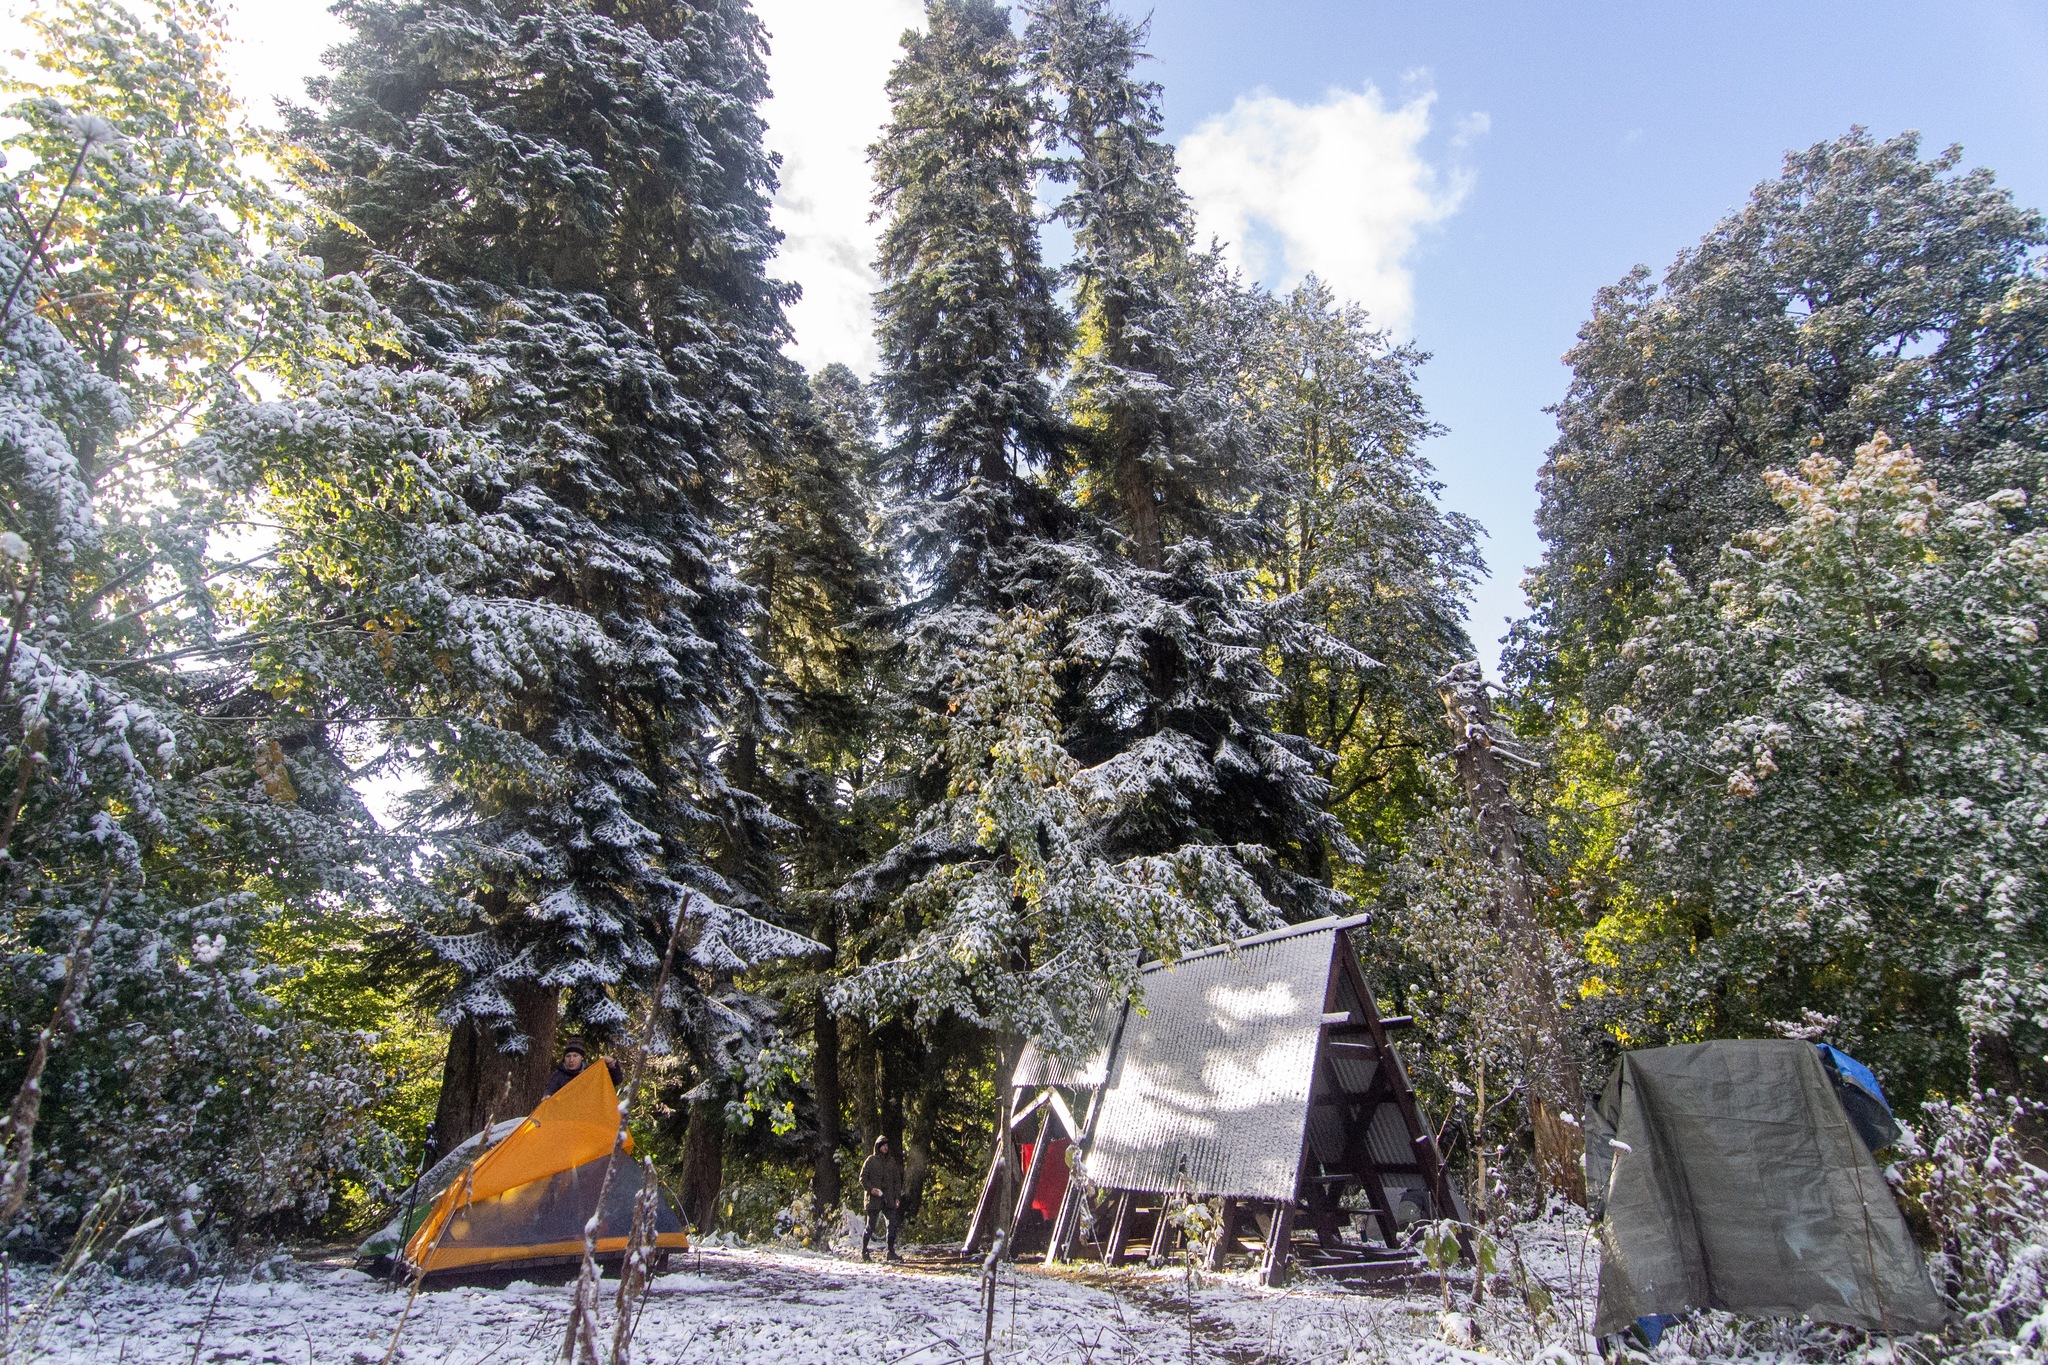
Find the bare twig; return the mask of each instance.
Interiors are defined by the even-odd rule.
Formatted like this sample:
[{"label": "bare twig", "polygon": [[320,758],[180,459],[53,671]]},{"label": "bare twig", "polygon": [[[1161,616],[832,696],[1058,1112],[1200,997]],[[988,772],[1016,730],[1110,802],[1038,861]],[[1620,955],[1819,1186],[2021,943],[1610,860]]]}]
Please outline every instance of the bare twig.
[{"label": "bare twig", "polygon": [[[596,1299],[598,1278],[597,1251],[600,1229],[618,1160],[623,1151],[626,1132],[625,1123],[639,1084],[687,915],[690,901],[687,894],[677,908],[664,955],[635,1045],[624,1093],[619,1099],[619,1125],[598,1191],[596,1205],[585,1225],[584,1255],[559,1355],[565,1361],[579,1356],[583,1365],[597,1365],[595,1334],[597,1314]],[[618,1360],[628,1341],[614,1338],[614,1360]]]},{"label": "bare twig", "polygon": [[992,1340],[997,1300],[997,1286],[996,1273],[1005,1258],[1008,1248],[1008,1225],[997,1227],[981,1271],[981,1287],[983,1315],[982,1357],[983,1365],[993,1365]]},{"label": "bare twig", "polygon": [[33,1152],[34,1131],[38,1122],[42,1092],[40,1083],[53,1047],[68,1038],[77,1026],[76,1003],[90,969],[92,946],[110,902],[114,884],[108,881],[93,920],[76,937],[66,964],[64,983],[49,1022],[42,1029],[8,1115],[5,1144],[12,1149],[4,1180],[0,1182],[0,1220],[11,1220],[18,1215],[27,1197]]},{"label": "bare twig", "polygon": [[228,1275],[223,1271],[217,1283],[216,1289],[199,1329],[188,1365],[197,1365],[207,1331],[212,1321]]},{"label": "bare twig", "polygon": [[126,1190],[118,1184],[108,1187],[85,1216],[56,1272],[49,1281],[39,1302],[24,1312],[27,1327],[24,1354],[31,1357],[35,1354],[42,1332],[55,1306],[67,1292],[80,1266],[97,1251],[111,1229],[125,1202]]},{"label": "bare twig", "polygon": [[[414,1267],[414,1275],[406,1303],[382,1363],[388,1365],[393,1359],[426,1275],[428,1266],[454,1222],[454,1209],[449,1217],[443,1221],[432,1242]],[[476,1166],[493,1148],[489,1146],[490,1133],[495,1125],[495,1106],[487,1112],[478,1154],[468,1165],[463,1174],[462,1204],[466,1204],[473,1189]],[[405,1243],[401,1241],[400,1261],[403,1265]],[[504,1098],[506,1091],[501,1091],[500,1100]],[[509,1075],[505,1087],[509,1091]]]},{"label": "bare twig", "polygon": [[14,304],[36,258],[43,255],[49,235],[78,180],[91,149],[101,139],[88,135],[81,137],[80,148],[65,185],[42,228],[38,231],[5,299],[0,305],[0,329],[4,329],[12,311]]},{"label": "bare twig", "polygon": [[629,1344],[638,1324],[635,1300],[643,1300],[644,1291],[651,1279],[651,1266],[658,1229],[661,1192],[658,1177],[651,1158],[643,1158],[643,1183],[635,1202],[631,1228],[622,1259],[610,1360],[610,1365],[627,1365]]}]

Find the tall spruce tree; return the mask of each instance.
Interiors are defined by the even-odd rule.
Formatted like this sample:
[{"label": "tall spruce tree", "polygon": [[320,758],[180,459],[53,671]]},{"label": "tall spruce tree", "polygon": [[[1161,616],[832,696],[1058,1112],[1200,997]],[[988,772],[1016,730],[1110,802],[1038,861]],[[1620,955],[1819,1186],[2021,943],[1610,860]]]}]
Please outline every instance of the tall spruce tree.
[{"label": "tall spruce tree", "polygon": [[809,378],[792,365],[779,377],[768,435],[749,444],[734,483],[731,539],[741,579],[753,589],[762,610],[752,625],[756,650],[766,665],[767,706],[760,726],[738,734],[730,763],[733,787],[761,808],[741,824],[748,864],[738,873],[782,921],[802,924],[834,957],[800,964],[779,983],[782,995],[810,1020],[813,1043],[811,1074],[818,1121],[807,1133],[816,1212],[822,1221],[838,1208],[842,1096],[840,1073],[841,1031],[827,994],[842,936],[836,891],[842,880],[875,854],[876,825],[857,796],[871,776],[888,714],[877,683],[888,634],[879,616],[896,594],[886,575],[887,560],[870,543],[871,506],[865,476],[874,459],[874,420],[861,382],[842,365]]},{"label": "tall spruce tree", "polygon": [[[940,759],[950,689],[960,657],[991,639],[1000,617],[1044,595],[1043,549],[1065,514],[1036,477],[1057,448],[1049,381],[1065,343],[1066,325],[1040,252],[1033,179],[1038,108],[1005,7],[984,0],[929,0],[925,32],[905,33],[903,55],[889,78],[892,121],[871,151],[882,230],[876,334],[882,361],[873,386],[886,435],[879,463],[885,539],[906,581],[885,707],[897,745],[886,772],[873,774],[861,801],[893,844],[857,874],[838,897],[844,932],[829,1004],[853,1023],[845,1043],[851,1105],[864,1144],[886,1134],[915,1168],[925,1165],[945,1088],[943,1059],[978,1050],[986,1009],[959,1009],[958,976],[933,981],[913,966],[944,960],[948,904],[941,897],[935,926],[903,900],[907,887],[977,861],[975,841],[961,842],[931,812],[945,804],[956,779]],[[970,953],[959,976],[985,971],[982,955]],[[920,1203],[922,1181],[911,1181],[907,1203]]]},{"label": "tall spruce tree", "polygon": [[988,0],[930,0],[926,32],[905,34],[903,55],[889,77],[892,122],[873,150],[877,210],[886,218],[877,264],[885,284],[877,296],[880,408],[893,435],[884,466],[902,501],[895,537],[920,585],[919,610],[1010,602],[1030,590],[1016,580],[1017,538],[1045,534],[1057,513],[1032,476],[1050,458],[1056,442],[1048,379],[1059,358],[1066,333],[1051,274],[1041,260],[1033,181],[1038,101],[1023,69],[1007,9]]},{"label": "tall spruce tree", "polygon": [[1054,176],[1071,188],[1054,212],[1073,230],[1077,338],[1060,401],[1069,436],[1061,467],[1075,500],[1113,532],[1116,552],[1073,563],[1064,585],[1074,674],[1066,744],[1085,770],[1106,857],[1157,856],[1189,848],[1250,848],[1274,910],[1293,917],[1328,907],[1326,853],[1343,835],[1322,809],[1329,789],[1308,743],[1271,725],[1272,676],[1263,656],[1285,622],[1240,566],[1271,533],[1248,513],[1273,489],[1275,474],[1238,381],[1257,366],[1268,308],[1190,246],[1191,214],[1176,179],[1172,150],[1160,140],[1159,86],[1138,77],[1146,26],[1118,17],[1104,0],[1048,0],[1035,6],[1027,33],[1036,70],[1052,99],[1047,124]]},{"label": "tall spruce tree", "polygon": [[[916,591],[904,609],[903,693],[918,745],[895,788],[904,795],[896,842],[841,893],[863,921],[835,998],[903,1047],[886,1054],[929,1081],[932,1058],[973,1038],[1080,1043],[1100,995],[1129,988],[1137,961],[1319,905],[1328,889],[1299,871],[1302,852],[1334,836],[1307,754],[1267,725],[1266,608],[1246,572],[1225,567],[1210,538],[1248,496],[1230,439],[1246,411],[1220,400],[1256,329],[1257,303],[1185,246],[1186,212],[1157,132],[1155,92],[1129,78],[1138,36],[1095,5],[1038,15],[1025,52],[1004,11],[985,3],[933,3],[929,35],[912,35],[890,85],[895,121],[875,152],[884,215],[878,388],[894,435],[895,524]],[[1077,195],[1069,216],[1082,249],[1079,369],[1039,257],[1032,200],[1033,142],[1051,131]],[[1055,407],[1049,371],[1080,374]],[[1143,166],[1143,186],[1120,189],[1129,161]]]},{"label": "tall spruce tree", "polygon": [[356,618],[382,595],[392,608],[376,623],[396,704],[419,716],[396,735],[425,784],[412,809],[440,832],[463,909],[428,938],[457,979],[445,1013],[454,1026],[436,1128],[444,1144],[539,1097],[562,1012],[603,1035],[625,1020],[619,995],[651,975],[676,916],[686,914],[695,985],[665,1003],[700,1074],[732,1068],[761,1015],[732,998],[731,974],[805,942],[744,915],[715,855],[732,797],[714,750],[755,699],[750,594],[729,572],[715,527],[725,442],[765,424],[784,294],[766,277],[773,164],[761,147],[762,30],[740,0],[349,0],[339,10],[354,30],[295,129],[322,160],[314,181],[320,202],[348,224],[319,241],[330,270],[361,272],[403,333],[385,368],[448,377],[462,440],[415,459],[411,477],[436,481],[404,543],[444,546],[442,560],[400,582],[397,562],[356,566],[359,582],[317,604],[333,618]]}]

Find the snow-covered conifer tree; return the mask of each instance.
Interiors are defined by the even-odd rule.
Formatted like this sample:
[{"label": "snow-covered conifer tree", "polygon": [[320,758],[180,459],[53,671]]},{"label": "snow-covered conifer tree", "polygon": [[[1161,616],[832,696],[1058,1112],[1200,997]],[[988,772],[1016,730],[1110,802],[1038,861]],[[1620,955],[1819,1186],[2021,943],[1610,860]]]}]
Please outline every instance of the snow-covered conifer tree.
[{"label": "snow-covered conifer tree", "polygon": [[618,994],[651,974],[675,916],[685,913],[700,987],[673,1000],[700,1069],[721,1069],[734,1054],[713,1035],[752,1028],[753,1010],[723,1003],[731,973],[805,941],[742,914],[715,860],[731,799],[716,749],[755,705],[750,593],[730,572],[716,526],[726,443],[765,424],[784,294],[766,277],[773,164],[761,146],[762,29],[740,0],[523,0],[350,0],[340,10],[354,30],[296,129],[323,160],[313,179],[320,202],[350,224],[319,241],[330,271],[360,271],[402,330],[382,369],[453,379],[460,440],[435,450],[427,495],[414,511],[444,547],[426,575],[400,581],[392,561],[368,567],[359,589],[323,592],[325,619],[362,624],[391,649],[399,702],[419,716],[398,734],[425,786],[413,806],[450,852],[446,875],[469,894],[430,942],[460,978],[447,1014],[455,1024],[437,1127],[444,1143],[539,1097],[562,1002],[584,1027],[608,1034],[625,1020]]},{"label": "snow-covered conifer tree", "polygon": [[1014,581],[1015,539],[1045,533],[1054,511],[1032,476],[1052,454],[1054,428],[1047,377],[1057,363],[1065,331],[1050,273],[1041,262],[1033,183],[1037,101],[1020,60],[1007,9],[988,0],[930,0],[926,32],[905,34],[905,51],[889,78],[892,120],[873,150],[877,206],[885,219],[878,262],[884,285],[877,297],[880,410],[892,436],[884,465],[902,500],[897,537],[918,580],[924,608],[1005,601],[1029,588]]},{"label": "snow-covered conifer tree", "polygon": [[1273,678],[1264,658],[1279,617],[1242,567],[1267,532],[1248,512],[1273,482],[1264,446],[1255,441],[1242,379],[1256,367],[1266,308],[1190,245],[1191,215],[1160,132],[1158,85],[1139,79],[1145,25],[1120,18],[1104,0],[1049,0],[1034,7],[1027,37],[1050,103],[1047,122],[1055,176],[1071,188],[1055,211],[1073,230],[1077,335],[1060,404],[1069,430],[1061,470],[1072,499],[1115,534],[1089,537],[1115,552],[1069,550],[1063,591],[1073,677],[1067,743],[1103,804],[1103,853],[1161,855],[1181,848],[1255,846],[1273,902],[1282,914],[1310,915],[1330,903],[1321,885],[1328,846],[1343,837],[1322,809],[1328,789],[1308,745],[1272,726]]}]

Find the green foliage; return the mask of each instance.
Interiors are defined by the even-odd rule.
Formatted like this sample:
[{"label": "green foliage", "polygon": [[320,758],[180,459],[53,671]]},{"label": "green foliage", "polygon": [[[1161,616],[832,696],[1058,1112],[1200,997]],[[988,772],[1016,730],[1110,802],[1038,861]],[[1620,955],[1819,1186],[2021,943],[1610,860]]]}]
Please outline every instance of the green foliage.
[{"label": "green foliage", "polygon": [[2048,533],[2024,529],[2028,495],[2014,488],[1971,502],[1941,492],[1917,458],[1879,437],[1847,464],[1821,453],[1766,478],[1786,521],[1740,537],[1724,551],[1715,579],[1696,585],[1672,567],[1621,656],[1633,679],[1625,700],[1606,717],[1638,803],[1624,846],[1644,896],[1635,915],[1594,931],[1603,977],[1639,989],[1645,970],[1662,979],[1640,996],[1644,1031],[1675,1036],[1747,1036],[1824,1021],[1830,1038],[1868,1060],[1907,1095],[1958,1091],[1969,1069],[1971,1040],[2002,1039],[2029,1055],[2048,1015],[2048,884],[2042,880],[2048,807],[2048,661],[2038,623],[2048,592]]},{"label": "green foliage", "polygon": [[1534,578],[1517,668],[1564,703],[1579,695],[1596,714],[1619,695],[1613,655],[1647,609],[1667,556],[1688,579],[1711,571],[1726,540],[1778,517],[1760,476],[1811,442],[1842,459],[1879,429],[1914,447],[1944,485],[1968,497],[2035,485],[2047,470],[2048,410],[2042,403],[2048,290],[2034,261],[2047,237],[2040,214],[2017,206],[1986,170],[1961,171],[1958,148],[1923,161],[1913,133],[1881,142],[1860,130],[1787,156],[1782,177],[1757,186],[1748,203],[1675,261],[1659,286],[1643,267],[1600,293],[1571,353],[1572,384],[1557,412],[1560,433],[1538,478],[1545,557]]},{"label": "green foliage", "polygon": [[37,1027],[50,1017],[66,949],[96,924],[76,1025],[43,1074],[44,1122],[11,1138],[9,1157],[36,1172],[28,1207],[8,1235],[33,1243],[59,1236],[116,1184],[129,1216],[160,1216],[180,1239],[238,1236],[262,1222],[321,1216],[343,1179],[373,1185],[388,1173],[392,1143],[375,1119],[391,1088],[368,1037],[286,1000],[294,969],[268,946],[303,921],[360,910],[400,850],[378,832],[352,790],[341,739],[260,688],[239,593],[267,557],[249,516],[260,495],[230,437],[267,391],[299,384],[326,358],[351,352],[365,336],[359,289],[323,282],[300,248],[310,222],[260,173],[272,145],[242,124],[216,64],[223,19],[203,0],[165,0],[145,19],[115,4],[74,3],[36,21],[38,78],[15,81],[6,239],[0,498],[10,620],[0,692],[0,768],[9,774],[3,833],[5,1079],[21,1078]]},{"label": "green foliage", "polygon": [[1260,502],[1269,541],[1253,558],[1271,595],[1286,607],[1275,662],[1281,696],[1274,709],[1282,728],[1313,743],[1330,783],[1329,805],[1360,852],[1331,870],[1345,888],[1370,895],[1405,840],[1408,826],[1439,804],[1429,771],[1445,740],[1436,680],[1471,653],[1462,618],[1471,583],[1481,570],[1475,522],[1437,507],[1440,487],[1418,447],[1438,430],[1427,418],[1415,381],[1423,355],[1390,342],[1355,305],[1340,305],[1327,286],[1312,277],[1276,303],[1249,381],[1277,477]]},{"label": "green foliage", "polygon": [[899,1013],[940,1020],[949,1012],[972,1024],[1035,1037],[1060,1050],[1086,1048],[1096,1002],[1104,989],[1129,990],[1141,960],[1198,946],[1226,932],[1246,930],[1271,913],[1257,884],[1236,865],[1247,850],[1189,845],[1163,855],[1105,858],[1094,829],[1115,798],[1061,746],[1055,664],[1045,649],[1048,618],[1022,611],[996,623],[985,646],[958,654],[939,758],[951,780],[946,798],[919,817],[901,853],[925,864],[867,934],[889,943],[891,952],[835,991],[837,1005],[878,1019]]}]

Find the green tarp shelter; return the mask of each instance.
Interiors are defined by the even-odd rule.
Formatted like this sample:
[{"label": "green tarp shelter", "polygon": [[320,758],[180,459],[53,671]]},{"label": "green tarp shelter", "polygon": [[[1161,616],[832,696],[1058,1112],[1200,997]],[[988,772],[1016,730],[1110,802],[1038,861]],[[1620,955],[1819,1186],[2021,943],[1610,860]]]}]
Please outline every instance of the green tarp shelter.
[{"label": "green tarp shelter", "polygon": [[1877,1332],[1936,1330],[1946,1313],[1881,1172],[1853,1128],[1813,1044],[1793,1040],[1722,1041],[1625,1053],[1586,1123],[1588,1187],[1600,1225],[1603,1254],[1596,1332],[1607,1336],[1644,1317],[1710,1308],[1769,1316],[1798,1317]]}]

